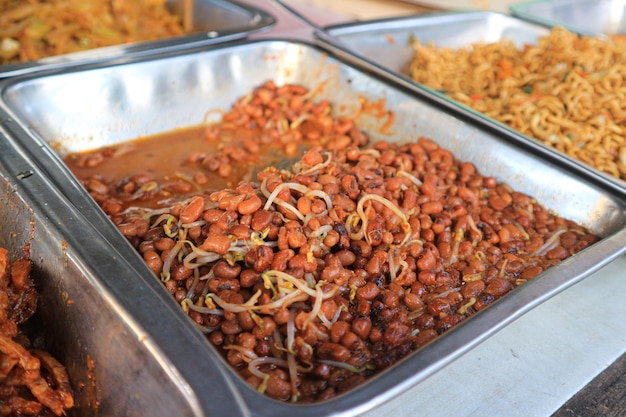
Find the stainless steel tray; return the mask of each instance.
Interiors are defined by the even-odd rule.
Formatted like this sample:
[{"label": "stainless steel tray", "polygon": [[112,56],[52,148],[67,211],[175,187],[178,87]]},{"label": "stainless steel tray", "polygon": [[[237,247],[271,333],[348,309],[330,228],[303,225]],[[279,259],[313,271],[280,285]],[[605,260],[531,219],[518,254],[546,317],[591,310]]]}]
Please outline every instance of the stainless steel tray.
[{"label": "stainless steel tray", "polygon": [[[357,123],[375,140],[405,141],[426,135],[452,151],[459,159],[473,162],[483,174],[493,176],[532,196],[554,212],[585,225],[604,238],[599,243],[550,270],[471,319],[452,329],[415,354],[345,395],[318,404],[291,404],[279,403],[257,393],[232,374],[248,408],[256,416],[352,416],[376,407],[436,372],[526,312],[610,262],[626,251],[626,215],[623,197],[604,188],[586,171],[571,169],[563,161],[483,124],[461,112],[447,107],[396,82],[376,77],[310,44],[288,40],[264,40],[219,46],[193,53],[170,54],[111,67],[86,68],[68,72],[16,78],[0,82],[0,119],[10,138],[20,146],[129,264],[140,273],[142,281],[156,281],[139,256],[89,197],[59,158],[69,152],[90,149],[180,127],[200,124],[208,109],[229,108],[236,98],[247,94],[255,87],[270,79],[279,84],[296,83],[319,90],[319,95],[335,104],[335,115],[357,116]],[[374,101],[383,99],[387,109],[395,111],[395,122],[390,130],[384,129],[385,120],[358,112],[363,98]],[[210,361],[213,348],[206,348],[206,356],[195,356],[198,362]]]},{"label": "stainless steel tray", "polygon": [[494,42],[504,39],[511,39],[520,49],[525,44],[536,44],[539,38],[548,34],[550,29],[539,24],[496,12],[438,12],[422,15],[365,22],[352,23],[330,26],[319,31],[318,40],[321,45],[332,50],[350,61],[357,61],[374,72],[398,79],[404,86],[433,97],[437,97],[437,101],[450,108],[455,108],[476,119],[480,119],[502,131],[530,142],[532,146],[563,159],[566,164],[591,171],[593,176],[618,192],[626,192],[626,183],[543,144],[529,136],[523,135],[509,127],[470,108],[448,97],[444,94],[411,80],[409,73],[409,64],[413,56],[412,41],[419,38],[423,43],[432,42],[439,47],[459,48],[480,42]]},{"label": "stainless steel tray", "polygon": [[[106,241],[54,187],[41,172],[13,143],[0,132],[0,215],[3,221],[0,231],[0,246],[7,248],[13,261],[27,254],[33,263],[32,277],[38,290],[38,311],[31,320],[35,325],[36,335],[43,337],[48,351],[66,366],[75,396],[75,407],[67,412],[68,417],[99,416],[203,416],[216,411],[221,415],[247,416],[247,411],[222,368],[206,354],[205,339],[185,330],[187,319],[161,299],[151,282],[143,282],[131,266],[118,256]],[[200,353],[207,361],[199,363],[193,358]],[[206,390],[202,398],[196,395]]]},{"label": "stainless steel tray", "polygon": [[549,29],[504,14],[493,12],[471,12],[434,12],[421,15],[335,25],[324,28],[324,32],[340,42],[340,45],[380,66],[400,75],[407,75],[410,62],[413,56],[413,40],[419,39],[423,43],[433,42],[438,47],[460,48],[478,42],[496,42],[505,38],[513,40],[517,46],[522,47],[525,43],[535,44],[538,38],[549,33]]},{"label": "stainless steel tray", "polygon": [[[63,55],[48,57],[35,61],[5,65],[0,65],[0,77],[6,77],[25,74],[40,70],[55,68],[61,68],[83,63],[103,62],[107,60],[124,59],[129,56],[145,54],[155,50],[175,50],[213,44],[243,38],[253,33],[270,28],[277,22],[272,15],[261,9],[236,0],[192,0],[192,6],[191,21],[192,33],[188,35],[155,41],[133,43],[95,49]],[[183,15],[183,0],[170,0],[166,3],[175,14]]]},{"label": "stainless steel tray", "polygon": [[537,0],[528,2],[513,4],[510,8],[512,14],[526,20],[549,26],[563,26],[573,31],[597,36],[606,35],[626,34],[626,3],[619,0]]}]

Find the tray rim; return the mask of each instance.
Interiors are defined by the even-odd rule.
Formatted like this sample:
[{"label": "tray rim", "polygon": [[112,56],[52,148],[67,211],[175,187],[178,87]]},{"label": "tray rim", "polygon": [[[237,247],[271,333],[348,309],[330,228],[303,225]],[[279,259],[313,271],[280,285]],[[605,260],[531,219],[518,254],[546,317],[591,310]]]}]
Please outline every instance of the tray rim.
[{"label": "tray rim", "polygon": [[[355,32],[361,32],[371,26],[374,27],[384,25],[393,25],[393,29],[401,29],[407,26],[412,28],[416,26],[411,23],[420,21],[427,22],[434,19],[441,19],[449,22],[453,22],[461,20],[478,19],[492,16],[496,18],[506,19],[523,20],[514,16],[496,11],[472,10],[435,10],[418,14],[374,19],[363,21],[352,21],[322,26],[314,34],[316,40],[327,35],[336,40],[335,35],[337,33],[341,35],[348,34]],[[535,22],[530,24],[538,25]]]}]

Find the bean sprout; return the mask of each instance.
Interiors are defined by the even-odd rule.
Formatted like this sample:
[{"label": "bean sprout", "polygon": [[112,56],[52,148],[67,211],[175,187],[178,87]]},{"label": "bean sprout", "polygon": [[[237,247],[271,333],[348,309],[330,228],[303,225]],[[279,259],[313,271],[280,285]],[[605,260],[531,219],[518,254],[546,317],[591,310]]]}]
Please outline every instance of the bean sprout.
[{"label": "bean sprout", "polygon": [[[398,253],[398,248],[392,248],[389,252],[388,258],[389,270],[391,282],[393,282],[397,279],[404,274],[408,273],[409,269],[408,263],[403,259],[402,259]],[[399,275],[397,272],[401,270],[402,271]],[[398,257],[397,262],[395,261]]]},{"label": "bean sprout", "polygon": [[322,225],[317,229],[311,232],[309,235],[310,238],[322,238],[322,235],[324,235],[333,230],[333,226],[329,225]]},{"label": "bean sprout", "polygon": [[243,357],[245,361],[249,363],[253,360],[258,358],[258,355],[251,350],[239,345],[235,345],[234,344],[230,345],[225,345],[221,347],[225,350],[234,350],[239,352],[243,354]]},{"label": "bean sprout", "polygon": [[473,306],[476,302],[477,301],[475,297],[471,297],[469,301],[465,304],[462,305],[457,311],[458,313],[463,315],[467,313],[467,309]]},{"label": "bean sprout", "polygon": [[218,309],[210,309],[206,307],[199,306],[194,304],[192,300],[188,298],[186,298],[181,301],[181,305],[184,312],[187,312],[188,310],[192,310],[200,313],[212,315],[216,315],[223,316],[224,312]]},{"label": "bean sprout", "polygon": [[[291,283],[299,290],[305,293],[311,297],[315,297],[318,295],[317,291],[308,286],[305,282],[284,272],[276,270],[267,270],[262,275],[264,279],[266,278],[273,282],[277,279],[281,279]],[[337,289],[336,287],[330,291],[323,294],[322,298],[327,299],[333,297],[335,294]]]},{"label": "bean sprout", "polygon": [[539,256],[545,256],[546,253],[558,246],[560,237],[562,234],[568,231],[566,228],[560,228],[549,237],[543,245],[529,255],[532,257]]},{"label": "bean sprout", "polygon": [[170,269],[173,262],[181,250],[185,246],[186,241],[178,241],[171,249],[164,260],[161,275],[161,280],[166,283],[170,279],[171,275]]},{"label": "bean sprout", "polygon": [[320,283],[315,285],[316,292],[315,301],[314,301],[312,310],[308,314],[307,318],[303,324],[301,328],[306,329],[310,325],[315,317],[324,315],[321,311],[321,307],[324,297],[324,295]]},{"label": "bean sprout", "polygon": [[[400,246],[404,245],[407,241],[411,233],[411,227],[406,216],[397,206],[387,199],[376,194],[369,194],[364,194],[358,202],[356,210],[358,217],[361,221],[361,227],[358,232],[351,235],[351,238],[356,239],[360,238],[364,233],[367,228],[368,222],[368,218],[365,214],[363,209],[365,202],[372,200],[382,204],[388,208],[402,220],[402,227],[405,233],[405,236],[403,240],[400,244]],[[370,245],[371,243],[370,238],[365,233],[365,239]]]},{"label": "bean sprout", "polygon": [[368,370],[374,369],[371,365],[365,365],[361,367],[356,367],[352,365],[346,363],[333,360],[324,359],[320,359],[318,362],[336,367],[345,369],[354,373],[360,374]]},{"label": "bean sprout", "polygon": [[412,183],[418,187],[421,187],[424,183],[421,181],[415,176],[405,171],[401,170],[396,173],[396,175],[401,176],[403,176],[409,179]]},{"label": "bean sprout", "polygon": [[[224,110],[220,109],[210,109],[204,115],[202,120],[202,124],[215,124],[220,123],[222,119],[224,114],[226,113]],[[212,115],[215,115],[213,114],[217,114],[219,118],[216,120],[212,120]]]},{"label": "bean sprout", "polygon": [[332,319],[328,320],[325,316],[325,315],[321,314],[318,316],[324,326],[330,329],[333,325],[338,320],[340,316],[342,311],[346,311],[346,307],[342,304],[336,311]]},{"label": "bean sprout", "polygon": [[265,393],[265,392],[270,375],[263,372],[258,369],[260,365],[269,364],[280,365],[282,366],[285,361],[281,359],[270,357],[265,356],[263,357],[258,357],[252,360],[248,364],[248,369],[250,373],[256,376],[262,380],[262,381],[257,390],[261,394]]},{"label": "bean sprout", "polygon": [[511,223],[512,224],[521,232],[524,239],[525,240],[530,240],[530,237],[528,233],[519,222],[514,219],[510,219]]},{"label": "bean sprout", "polygon": [[[297,191],[307,197],[319,197],[324,200],[328,209],[332,209],[332,202],[328,194],[320,190],[313,190],[301,184],[293,182],[287,182],[277,185],[276,188],[268,195],[266,195],[267,199],[263,210],[268,210],[273,203],[287,210],[296,215],[299,220],[306,224],[305,217],[297,208],[285,201],[277,197],[279,193],[285,189],[289,189]],[[263,189],[268,190],[265,186]]]},{"label": "bean sprout", "polygon": [[321,163],[315,165],[302,170],[302,164],[298,163],[294,164],[294,171],[301,175],[309,175],[317,172],[328,166],[332,160],[332,152],[322,152],[322,154],[327,156],[327,159]]},{"label": "bean sprout", "polygon": [[[207,297],[212,299],[221,307],[225,310],[237,313],[240,312],[252,310],[256,311],[265,310],[270,310],[282,307],[287,307],[288,305],[297,301],[303,301],[308,299],[307,294],[299,290],[295,290],[285,296],[270,303],[259,305],[245,304],[247,303],[240,304],[230,303],[226,302],[214,293],[207,294]],[[260,291],[256,293],[260,296]]]},{"label": "bean sprout", "polygon": [[475,232],[476,232],[479,237],[471,242],[474,247],[483,239],[483,234],[481,230],[479,229],[478,228],[472,216],[468,214],[467,218],[469,227]]},{"label": "bean sprout", "polygon": [[288,369],[290,378],[290,384],[292,393],[291,398],[291,402],[297,402],[299,395],[297,384],[297,380],[298,372],[295,358],[294,354],[288,351],[287,356]]}]

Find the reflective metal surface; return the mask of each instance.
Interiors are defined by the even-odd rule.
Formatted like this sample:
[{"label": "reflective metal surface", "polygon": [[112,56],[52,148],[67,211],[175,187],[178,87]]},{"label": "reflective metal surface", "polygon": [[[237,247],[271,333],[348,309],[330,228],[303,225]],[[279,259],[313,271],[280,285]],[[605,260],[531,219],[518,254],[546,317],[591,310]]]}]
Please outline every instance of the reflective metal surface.
[{"label": "reflective metal surface", "polygon": [[549,33],[549,28],[514,17],[494,12],[452,12],[450,13],[433,13],[411,17],[336,25],[324,28],[319,37],[319,43],[351,61],[360,62],[376,73],[398,79],[401,83],[409,88],[432,97],[447,107],[458,109],[472,118],[483,121],[507,134],[511,134],[545,153],[552,154],[574,169],[587,170],[599,181],[621,193],[626,192],[626,183],[562,153],[530,137],[519,133],[505,125],[449,98],[444,94],[412,81],[409,74],[409,65],[413,55],[412,43],[415,38],[425,43],[432,42],[439,47],[459,48],[479,42],[494,42],[504,39],[511,39],[519,48],[526,44],[536,44],[539,38]]},{"label": "reflective metal surface", "polygon": [[534,22],[550,26],[562,25],[573,31],[593,35],[605,35],[626,34],[626,3],[621,0],[540,0],[514,4],[510,8],[513,15]]},{"label": "reflective metal surface", "polygon": [[413,41],[418,39],[423,43],[433,42],[437,47],[459,48],[478,42],[496,42],[505,38],[513,40],[517,46],[521,47],[525,44],[535,44],[538,38],[549,33],[548,29],[503,14],[492,12],[447,12],[443,13],[437,12],[408,17],[341,24],[325,28],[326,33],[357,54],[394,72],[404,75],[408,74],[409,64],[413,56]]},{"label": "reflective metal surface", "polygon": [[[626,217],[622,195],[605,188],[588,171],[572,169],[565,161],[480,121],[414,90],[398,81],[384,80],[334,57],[329,52],[305,43],[282,40],[253,41],[179,54],[170,54],[111,67],[91,67],[66,73],[56,73],[6,80],[0,84],[1,104],[0,119],[11,140],[18,144],[117,251],[140,275],[139,282],[157,282],[141,259],[88,196],[59,158],[69,152],[94,148],[160,132],[201,123],[208,109],[228,109],[235,99],[270,79],[278,84],[295,83],[319,90],[318,96],[334,103],[334,114],[355,117],[358,124],[375,140],[408,141],[420,136],[429,137],[453,152],[458,159],[472,161],[483,174],[493,176],[517,190],[531,195],[555,213],[583,224],[605,238],[587,250],[569,259],[511,293],[496,304],[451,330],[415,354],[347,394],[323,403],[298,405],[279,403],[255,392],[232,373],[239,390],[252,414],[260,416],[351,416],[370,410],[422,381],[525,313],[607,264],[626,251]],[[384,100],[385,107],[395,113],[395,121],[390,130],[384,129],[386,118],[369,116],[360,111],[362,99],[373,101]],[[205,354],[194,358],[199,362],[214,361],[214,349],[206,345]],[[154,288],[162,298],[170,297],[164,289]],[[152,320],[159,320],[161,312],[154,311]],[[194,328],[186,326],[189,331],[202,337]],[[179,308],[172,299],[169,308]],[[194,391],[200,399],[206,393]]]},{"label": "reflective metal surface", "polygon": [[[272,27],[276,22],[275,18],[264,10],[236,0],[192,0],[191,34],[157,41],[139,42],[94,49],[80,52],[44,58],[40,60],[23,63],[4,65],[0,65],[0,77],[6,77],[26,74],[42,70],[54,68],[66,68],[79,64],[117,60],[122,61],[130,57],[148,54],[154,51],[164,51],[177,50],[229,41],[243,38],[249,35]],[[185,0],[168,0],[167,4],[174,13],[182,16]]]},{"label": "reflective metal surface", "polygon": [[[187,319],[179,316],[179,309],[169,309],[151,286],[141,280],[135,270],[119,256],[107,242],[55,188],[13,143],[0,132],[0,215],[3,221],[0,231],[0,246],[7,248],[13,261],[28,253],[33,263],[32,277],[38,290],[38,310],[33,319],[37,333],[43,336],[47,349],[66,366],[75,396],[75,407],[66,414],[71,417],[98,416],[176,416],[195,417],[215,415],[245,416],[249,414],[222,368],[206,354],[205,340],[186,329]],[[197,356],[203,356],[204,362],[196,361]]]}]

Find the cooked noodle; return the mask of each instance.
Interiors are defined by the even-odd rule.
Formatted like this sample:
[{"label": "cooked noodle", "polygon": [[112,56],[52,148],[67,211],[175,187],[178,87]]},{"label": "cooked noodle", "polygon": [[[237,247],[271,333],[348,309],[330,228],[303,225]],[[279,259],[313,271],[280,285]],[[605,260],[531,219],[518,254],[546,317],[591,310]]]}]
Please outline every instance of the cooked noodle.
[{"label": "cooked noodle", "polygon": [[622,43],[574,34],[561,27],[555,27],[547,37],[540,38],[536,46],[527,45],[519,50],[510,39],[488,44],[476,44],[457,50],[436,47],[432,44],[424,45],[416,41],[414,45],[415,54],[410,66],[410,75],[416,81],[446,94],[450,97],[554,148],[615,177],[626,179],[626,141],[624,137],[626,114],[626,49]]}]

